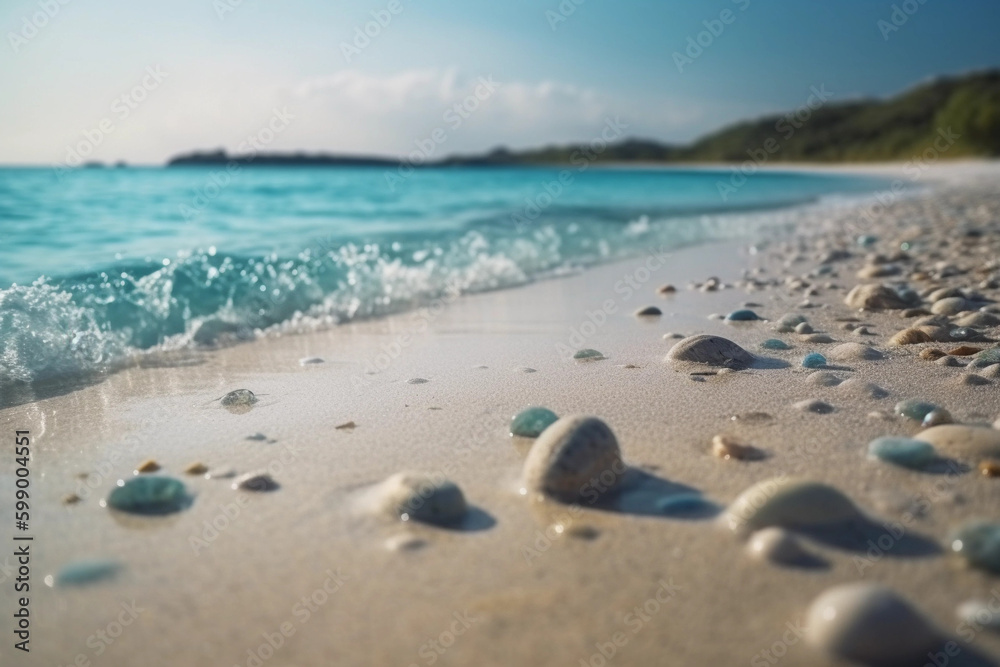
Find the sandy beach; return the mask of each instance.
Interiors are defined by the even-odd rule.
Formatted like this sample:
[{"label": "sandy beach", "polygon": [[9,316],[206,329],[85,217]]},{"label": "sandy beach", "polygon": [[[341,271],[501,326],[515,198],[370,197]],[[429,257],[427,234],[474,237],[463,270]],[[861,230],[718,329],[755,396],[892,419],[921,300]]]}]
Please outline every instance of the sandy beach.
[{"label": "sandy beach", "polygon": [[[848,665],[805,639],[809,604],[830,587],[857,581],[886,585],[911,603],[958,648],[946,664],[993,664],[1000,656],[1000,634],[962,621],[955,610],[968,600],[1000,600],[1000,582],[950,553],[949,536],[970,519],[996,520],[1000,483],[976,468],[985,455],[945,452],[955,465],[947,470],[912,470],[868,457],[868,442],[885,435],[915,436],[922,425],[893,413],[897,402],[916,398],[946,408],[956,423],[991,425],[1000,415],[998,365],[968,369],[969,356],[948,355],[954,366],[921,357],[925,349],[990,348],[1000,328],[974,325],[969,342],[933,340],[897,346],[891,337],[916,325],[951,329],[977,309],[937,313],[927,295],[939,288],[969,289],[969,302],[999,300],[997,162],[934,166],[918,180],[928,190],[912,196],[888,195],[884,206],[786,209],[756,238],[664,251],[513,289],[438,300],[423,309],[306,333],[269,336],[228,348],[160,355],[77,388],[53,390],[0,411],[4,433],[27,429],[32,437],[34,638],[31,665],[593,665]],[[528,406],[545,406],[559,415],[596,415],[613,430],[630,471],[613,502],[569,504],[539,500],[524,490],[522,469],[533,440],[509,436],[511,417]],[[750,555],[746,540],[724,526],[724,509],[751,485],[777,478],[815,479],[844,493],[889,539],[794,537],[811,556],[809,567],[783,565]],[[371,509],[372,486],[400,471],[421,471],[457,483],[470,507],[459,527],[445,528],[390,517]],[[185,510],[162,517],[134,516],[102,507],[101,501],[148,458],[186,486],[194,502]],[[722,336],[770,364],[694,375],[664,359],[678,339],[664,334]],[[922,295],[908,308],[929,310],[903,317],[904,308],[858,310],[844,301],[855,284],[905,283]],[[41,579],[82,558],[116,562],[115,574],[88,585],[44,585]],[[711,452],[717,434],[751,445],[764,455],[758,460],[723,460]],[[664,512],[663,499],[682,493],[702,494],[706,512],[685,518]],[[267,470],[279,487],[266,493],[232,489],[235,475]],[[225,409],[218,399],[236,389],[250,389],[259,400],[242,414]],[[778,321],[789,312],[804,315],[813,333],[776,332]],[[6,456],[0,466],[0,491],[13,495],[14,463]],[[763,320],[730,322],[712,316],[751,308]],[[826,368],[804,369],[801,360],[812,351],[827,356]],[[602,360],[580,362],[568,357],[584,347],[600,351]],[[877,168],[878,174],[914,184],[898,165]],[[194,462],[203,462],[212,478],[183,472]],[[656,305],[663,315],[639,318],[635,310]],[[762,341],[777,338],[788,350],[762,350]],[[871,347],[879,358],[868,358],[845,342]],[[719,289],[697,288],[714,277]]]}]

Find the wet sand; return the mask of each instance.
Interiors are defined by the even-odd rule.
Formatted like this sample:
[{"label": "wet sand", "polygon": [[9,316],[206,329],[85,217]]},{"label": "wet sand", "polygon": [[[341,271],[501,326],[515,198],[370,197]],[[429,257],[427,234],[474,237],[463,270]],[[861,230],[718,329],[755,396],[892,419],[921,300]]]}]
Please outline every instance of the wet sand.
[{"label": "wet sand", "polygon": [[[639,258],[516,289],[463,297],[430,310],[280,337],[130,368],[89,386],[0,411],[3,430],[30,429],[33,440],[33,634],[30,661],[14,654],[12,664],[70,664],[81,655],[93,665],[560,664],[842,665],[799,639],[809,603],[832,585],[859,580],[886,584],[912,602],[948,634],[964,635],[954,609],[966,599],[1000,597],[1000,581],[982,571],[963,569],[944,551],[948,535],[969,518],[995,518],[1000,482],[971,470],[957,474],[921,473],[868,459],[867,444],[881,435],[916,435],[920,426],[891,414],[896,401],[913,398],[944,405],[958,422],[991,424],[1000,414],[999,379],[980,386],[960,383],[967,370],[923,360],[919,350],[949,343],[889,346],[890,337],[913,322],[896,311],[856,313],[843,299],[854,284],[909,279],[912,261],[896,276],[859,280],[867,253],[893,254],[907,238],[929,268],[940,260],[970,271],[940,279],[948,285],[974,286],[998,270],[975,273],[995,256],[1000,199],[994,184],[1000,167],[987,163],[934,169],[938,190],[911,200],[899,199],[864,224],[856,213],[803,213],[793,236],[780,227],[753,242],[724,243]],[[818,565],[786,568],[749,557],[744,543],[710,516],[684,519],[662,515],[656,501],[679,492],[699,492],[721,509],[754,483],[784,475],[819,480],[844,492],[877,523],[903,526],[905,538],[885,543],[839,543],[802,538]],[[584,507],[534,502],[521,493],[521,469],[532,441],[508,436],[510,417],[529,405],[546,406],[560,415],[595,414],[611,427],[640,486],[622,503]],[[365,511],[364,488],[406,469],[442,474],[460,486],[471,509],[463,525],[450,529],[388,519]],[[163,517],[135,517],[103,509],[98,501],[147,458],[186,483],[195,500],[188,509]],[[666,363],[667,332],[716,334],[789,365],[694,377]],[[845,342],[862,342],[884,353],[882,360],[831,362],[835,374],[876,384],[888,393],[880,400],[812,382],[800,359]],[[83,586],[44,586],[41,578],[80,558],[107,558],[123,565],[115,576]],[[233,491],[231,478],[207,479],[182,473],[198,460],[213,473],[269,471],[281,488],[267,492]],[[977,629],[951,664],[982,664],[1000,653],[1000,635]],[[772,330],[781,315],[798,312],[836,343],[812,343]],[[754,445],[767,455],[756,461],[721,460],[710,452],[719,433]],[[217,399],[240,387],[252,390],[260,400],[242,415],[226,410]],[[765,321],[729,323],[708,317],[742,308],[747,301]],[[923,224],[952,245],[922,247],[909,230]],[[829,263],[832,273],[810,278],[825,253],[841,247],[852,256]],[[13,465],[9,456],[0,465],[3,497],[13,496]],[[830,414],[806,413],[792,405],[811,398],[831,404]],[[599,350],[606,359],[581,363],[565,357],[583,347]],[[730,287],[705,293],[688,285],[714,276]],[[859,338],[842,326],[855,316],[875,334]],[[763,352],[759,346],[767,338],[781,338],[793,349]],[[652,304],[663,310],[661,317],[635,318],[634,310]],[[967,225],[986,231],[989,242],[953,231]],[[859,233],[879,237],[871,249],[856,246]],[[672,297],[656,294],[664,283],[679,288]]]}]

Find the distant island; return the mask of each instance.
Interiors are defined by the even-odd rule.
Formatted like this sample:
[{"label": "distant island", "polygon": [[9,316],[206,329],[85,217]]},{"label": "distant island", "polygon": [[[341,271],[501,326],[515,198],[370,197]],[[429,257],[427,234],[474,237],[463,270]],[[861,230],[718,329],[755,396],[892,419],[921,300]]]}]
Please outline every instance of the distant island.
[{"label": "distant island", "polygon": [[[591,161],[610,163],[733,163],[748,160],[782,162],[858,162],[908,160],[936,147],[945,157],[1000,157],[1000,70],[991,70],[954,77],[944,77],[929,81],[888,99],[835,102],[837,91],[827,91],[823,86],[813,87],[803,107],[788,112],[733,124],[687,145],[671,145],[652,140],[630,138],[609,145]],[[232,156],[221,150],[181,154],[168,161],[167,166],[225,165],[231,162],[259,166],[350,166],[396,167],[405,163],[402,159],[298,152]],[[455,166],[557,165],[570,164],[574,156],[588,150],[584,143],[514,151],[501,147],[481,155],[456,155],[423,164],[432,167]],[[940,150],[942,142],[947,143],[947,151]]]}]

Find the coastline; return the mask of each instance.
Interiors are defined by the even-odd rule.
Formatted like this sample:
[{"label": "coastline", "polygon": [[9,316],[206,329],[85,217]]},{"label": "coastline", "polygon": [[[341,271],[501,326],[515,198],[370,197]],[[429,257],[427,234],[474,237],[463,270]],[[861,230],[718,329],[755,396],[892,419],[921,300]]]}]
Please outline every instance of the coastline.
[{"label": "coastline", "polygon": [[[992,516],[997,490],[977,475],[926,476],[874,464],[864,457],[864,445],[881,434],[914,432],[910,425],[870,416],[907,397],[945,404],[959,420],[992,422],[1000,412],[996,388],[955,383],[966,371],[916,359],[920,346],[892,349],[886,341],[906,324],[893,312],[865,313],[876,335],[863,341],[886,353],[885,360],[853,363],[841,373],[883,386],[890,395],[878,401],[811,384],[797,362],[805,352],[834,346],[791,341],[795,349],[774,355],[793,364],[788,369],[747,371],[696,382],[662,362],[670,346],[663,333],[715,333],[756,352],[778,318],[811,299],[810,322],[840,342],[858,341],[835,321],[849,314],[841,290],[855,285],[865,250],[837,266],[836,287],[808,296],[783,281],[815,269],[816,254],[853,236],[833,213],[817,212],[816,224],[798,229],[796,238],[765,238],[750,255],[743,242],[712,243],[595,267],[578,274],[459,298],[435,310],[407,312],[296,335],[281,336],[131,367],[78,390],[0,411],[5,429],[31,428],[36,444],[38,572],[51,573],[78,557],[110,557],[124,566],[113,580],[82,588],[42,588],[36,597],[49,611],[36,619],[41,660],[67,665],[80,653],[96,658],[87,638],[131,599],[144,609],[101,658],[109,664],[241,664],[287,622],[293,630],[264,664],[339,663],[446,664],[594,664],[592,657],[620,631],[628,641],[615,647],[616,664],[655,664],[668,650],[675,664],[747,663],[784,641],[783,665],[836,665],[800,642],[783,639],[789,624],[798,628],[809,602],[832,584],[861,579],[889,584],[952,633],[956,605],[998,586],[987,575],[952,568],[944,556],[918,557],[811,546],[830,566],[822,571],[787,569],[752,560],[734,536],[710,522],[654,517],[641,497],[631,512],[533,505],[518,493],[521,465],[530,443],[508,437],[509,417],[528,405],[599,416],[615,430],[627,462],[674,490],[695,489],[722,507],[753,483],[780,475],[811,477],[835,486],[873,514],[900,523],[918,498],[929,498],[929,509],[905,527],[940,543],[966,516]],[[460,485],[482,520],[468,530],[452,531],[380,521],[363,513],[358,490],[400,470],[440,471]],[[114,520],[97,501],[147,457],[186,482],[197,498],[191,508],[170,518]],[[936,189],[891,202],[871,232],[888,241],[904,234],[914,207],[987,194],[1000,165],[978,162],[937,166],[927,172]],[[181,469],[193,461],[242,473],[274,466],[281,489],[239,503],[228,482],[185,477]],[[718,461],[707,452],[714,434],[744,437],[771,454],[759,462]],[[750,267],[779,284],[749,293],[737,287],[704,294],[685,285],[713,276],[734,285]],[[228,414],[215,400],[238,387],[252,389],[262,400],[247,414]],[[771,321],[732,325],[708,318],[748,303]],[[803,414],[791,404],[811,397],[831,401],[834,414]],[[596,348],[608,359],[584,364],[562,358],[563,349]],[[969,649],[1000,655],[1000,638],[982,631]],[[859,165],[842,171],[901,176],[900,167]],[[657,321],[637,320],[631,312],[649,304],[665,310]],[[60,502],[83,482],[89,496],[69,507]],[[766,424],[730,419],[752,411],[774,415]],[[10,462],[0,477],[4,493],[14,490]],[[218,641],[194,641],[210,621]],[[680,290],[667,300],[655,293],[666,282]],[[323,604],[301,602],[319,589],[326,593]],[[423,540],[421,549],[399,549],[400,540]],[[430,645],[455,632],[443,653]],[[927,220],[947,225],[947,209]],[[245,440],[259,431],[274,443]],[[657,612],[636,613],[651,598]],[[322,357],[326,363],[299,365],[307,357]]]}]

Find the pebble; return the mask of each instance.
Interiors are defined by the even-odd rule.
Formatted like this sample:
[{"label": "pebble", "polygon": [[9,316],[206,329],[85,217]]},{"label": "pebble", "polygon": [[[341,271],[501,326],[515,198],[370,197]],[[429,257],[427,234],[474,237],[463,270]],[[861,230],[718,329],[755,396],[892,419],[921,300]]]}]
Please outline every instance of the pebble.
[{"label": "pebble", "polygon": [[236,477],[237,471],[231,467],[216,471],[210,471],[205,474],[205,480],[226,479],[230,479]]},{"label": "pebble", "polygon": [[407,384],[415,385],[418,384],[428,383],[430,380],[423,378],[417,377],[406,380]]},{"label": "pebble", "polygon": [[115,561],[101,559],[99,560],[81,560],[70,563],[61,568],[55,576],[49,575],[45,577],[45,583],[49,586],[61,586],[84,585],[114,577],[122,568],[121,564]]},{"label": "pebble", "polygon": [[888,436],[878,438],[870,442],[868,446],[869,457],[891,463],[898,466],[916,470],[920,470],[939,460],[937,453],[933,446],[926,442],[904,437]]},{"label": "pebble", "polygon": [[820,344],[826,344],[836,342],[833,338],[827,334],[819,333],[814,334],[802,335],[800,337],[801,342]]},{"label": "pebble", "polygon": [[948,335],[949,339],[953,341],[960,341],[977,342],[985,340],[984,336],[974,329],[967,327],[960,327],[949,330]]},{"label": "pebble", "polygon": [[833,406],[826,402],[815,399],[807,399],[793,404],[793,407],[802,411],[818,414],[829,414],[835,411]]},{"label": "pebble", "polygon": [[62,499],[62,503],[68,505],[79,503],[83,499],[74,493],[65,495]]},{"label": "pebble", "polygon": [[836,386],[842,383],[843,379],[831,372],[827,371],[817,371],[808,375],[807,380],[810,384],[818,386],[831,387]]},{"label": "pebble", "polygon": [[962,317],[956,320],[954,323],[962,327],[991,327],[1000,325],[1000,318],[993,314],[979,311]]},{"label": "pebble", "polygon": [[209,471],[207,466],[200,462],[196,462],[188,465],[184,470],[184,474],[195,475],[203,475]]},{"label": "pebble", "polygon": [[811,555],[805,550],[800,541],[794,534],[781,528],[772,526],[755,531],[751,536],[747,545],[747,550],[752,557],[780,564],[793,565],[811,560]]},{"label": "pebble", "polygon": [[1000,363],[1000,348],[993,348],[984,350],[976,355],[972,363],[973,366],[977,368],[983,368],[991,365]]},{"label": "pebble", "polygon": [[682,339],[685,337],[684,334],[673,332],[669,332],[662,335],[664,340],[678,339]]},{"label": "pebble", "polygon": [[790,333],[794,331],[796,326],[806,322],[805,316],[795,313],[789,313],[780,318],[777,323],[776,330],[783,333]]},{"label": "pebble", "polygon": [[914,438],[928,442],[935,446],[938,450],[958,457],[979,460],[985,458],[1000,458],[1000,431],[989,427],[954,424],[945,424],[926,429],[917,434]]},{"label": "pebble", "polygon": [[933,338],[924,331],[917,328],[908,328],[898,332],[890,338],[889,345],[900,346],[930,342]]},{"label": "pebble", "polygon": [[771,350],[786,350],[791,349],[790,345],[779,339],[770,338],[761,343],[761,348]]},{"label": "pebble", "polygon": [[320,357],[306,357],[299,360],[299,364],[303,366],[326,363],[324,359]]},{"label": "pebble", "polygon": [[794,332],[800,334],[810,334],[814,332],[813,327],[807,322],[802,322],[794,327]]},{"label": "pebble", "polygon": [[[574,415],[561,418],[546,429],[532,445],[524,464],[523,477],[526,491],[542,494],[564,502],[573,503],[584,497],[589,497],[601,489],[610,489],[616,487],[626,469],[616,437],[609,427],[597,417]],[[600,487],[592,483],[599,479]]]},{"label": "pebble", "polygon": [[805,638],[810,645],[832,656],[867,665],[923,665],[927,660],[927,656],[935,651],[942,641],[941,635],[923,615],[889,588],[879,584],[860,582],[840,585],[827,589],[812,602],[807,613]]},{"label": "pebble", "polygon": [[889,392],[883,388],[873,383],[862,380],[858,378],[849,378],[843,382],[838,386],[838,390],[854,396],[871,399],[882,399],[888,396]]},{"label": "pebble", "polygon": [[245,437],[246,440],[253,441],[267,441],[267,436],[262,433],[258,432],[251,435]]},{"label": "pebble", "polygon": [[973,373],[969,373],[960,377],[958,380],[958,384],[965,386],[983,386],[992,384],[991,380],[985,377]]},{"label": "pebble", "polygon": [[883,359],[884,355],[877,350],[864,344],[851,342],[841,344],[831,349],[828,353],[829,359],[842,362],[863,361],[871,361]]},{"label": "pebble", "polygon": [[922,421],[928,413],[941,407],[937,405],[929,402],[921,401],[914,399],[907,399],[896,403],[894,410],[897,415],[918,421]]},{"label": "pebble", "polygon": [[859,336],[872,336],[876,334],[871,331],[868,327],[864,326],[860,326],[853,330],[852,335]]},{"label": "pebble", "polygon": [[933,314],[944,315],[956,315],[962,312],[972,309],[966,299],[959,297],[948,297],[935,301],[932,305],[930,309]]},{"label": "pebble", "polygon": [[920,358],[926,360],[936,360],[948,355],[942,350],[935,348],[924,348],[919,354]]},{"label": "pebble", "polygon": [[806,355],[801,362],[802,367],[807,368],[821,368],[827,364],[827,359],[821,354],[813,352]]},{"label": "pebble", "polygon": [[969,600],[959,605],[956,611],[957,616],[966,624],[973,627],[983,627],[995,632],[1000,631],[1000,611],[994,610],[992,606],[993,603],[979,600]]},{"label": "pebble", "polygon": [[969,356],[974,355],[982,351],[981,348],[971,346],[963,345],[947,351],[947,355],[962,356]]},{"label": "pebble", "polygon": [[985,477],[992,478],[1000,477],[1000,460],[994,459],[985,459],[978,464],[978,469],[981,475]]},{"label": "pebble", "polygon": [[662,294],[674,294],[677,290],[675,286],[670,284],[660,286],[657,290],[657,293]]},{"label": "pebble", "polygon": [[577,351],[573,356],[574,359],[584,361],[596,361],[605,359],[604,355],[600,352],[596,350],[588,348],[585,348]]},{"label": "pebble", "polygon": [[633,314],[638,317],[653,317],[662,315],[661,309],[655,306],[647,306],[639,309]]},{"label": "pebble", "polygon": [[758,460],[763,458],[763,452],[752,445],[740,443],[731,437],[723,435],[717,435],[713,437],[711,451],[717,457],[724,460]]},{"label": "pebble", "polygon": [[852,288],[845,298],[845,303],[852,308],[868,310],[899,309],[905,309],[908,305],[897,292],[886,286],[875,284],[860,284]]},{"label": "pebble", "polygon": [[232,483],[231,488],[234,490],[241,490],[257,492],[267,492],[277,490],[281,486],[265,471],[260,472],[247,473],[239,477]]},{"label": "pebble", "polygon": [[753,310],[747,309],[738,309],[727,314],[725,319],[728,321],[756,321],[761,319]]},{"label": "pebble", "polygon": [[938,365],[946,367],[961,367],[962,363],[954,356],[945,355],[937,359],[935,362]]},{"label": "pebble", "polygon": [[993,379],[1000,379],[1000,365],[995,364],[985,368],[985,369],[980,372],[980,376],[987,377]]},{"label": "pebble", "polygon": [[153,459],[147,459],[138,466],[133,472],[136,475],[155,472],[160,470],[161,466]]},{"label": "pebble", "polygon": [[408,552],[418,550],[428,545],[427,541],[418,537],[411,535],[396,535],[387,539],[385,543],[386,550],[400,552]]},{"label": "pebble", "polygon": [[976,520],[966,524],[953,534],[948,541],[948,546],[951,552],[960,558],[967,566],[989,572],[993,574],[1000,574],[1000,524],[981,520]]},{"label": "pebble", "polygon": [[358,425],[353,421],[348,421],[335,426],[335,430],[344,430],[353,431]]},{"label": "pebble", "polygon": [[558,420],[558,416],[552,411],[543,407],[530,407],[523,410],[513,417],[510,427],[510,436],[515,436],[531,438],[536,438],[549,426]]},{"label": "pebble", "polygon": [[655,503],[655,507],[658,512],[664,515],[677,517],[703,515],[717,511],[716,507],[699,493],[689,492],[683,492],[668,495],[658,499]]},{"label": "pebble", "polygon": [[458,485],[449,480],[418,472],[403,472],[393,475],[376,486],[377,509],[382,513],[406,521],[411,520],[438,526],[449,526],[460,522],[466,515],[468,508],[464,495]]},{"label": "pebble", "polygon": [[129,480],[120,480],[105,500],[101,501],[101,506],[129,513],[148,515],[159,515],[177,512],[189,506],[192,500],[184,484],[180,481],[169,477],[150,475],[135,477]]},{"label": "pebble", "polygon": [[228,408],[251,408],[258,400],[255,394],[251,391],[247,389],[238,389],[228,393],[220,399],[221,406]]},{"label": "pebble", "polygon": [[954,423],[954,419],[949,411],[943,408],[936,408],[925,415],[921,425],[924,428],[929,428],[935,426]]},{"label": "pebble", "polygon": [[780,477],[757,483],[746,490],[728,507],[723,520],[730,529],[738,533],[750,532],[772,526],[791,528],[803,528],[838,524],[858,519],[861,515],[853,502],[837,489],[822,483],[792,478]]},{"label": "pebble", "polygon": [[703,364],[720,367],[744,368],[752,364],[754,360],[754,356],[732,341],[718,336],[701,334],[687,337],[678,342],[667,354],[666,361],[677,365],[696,364]]}]

